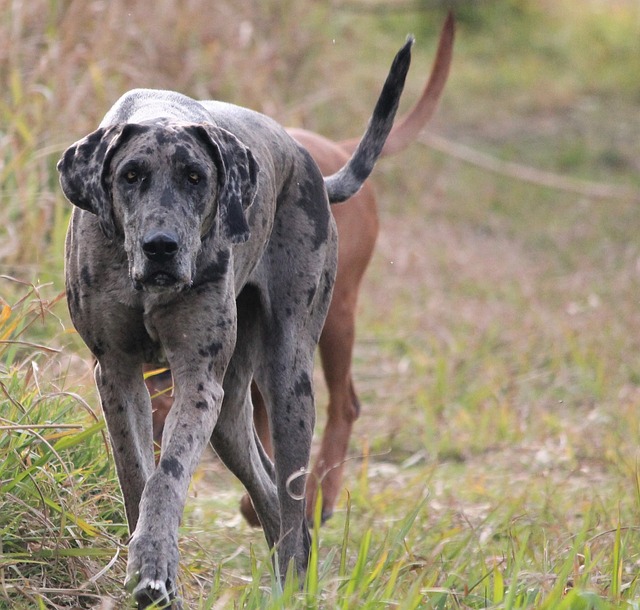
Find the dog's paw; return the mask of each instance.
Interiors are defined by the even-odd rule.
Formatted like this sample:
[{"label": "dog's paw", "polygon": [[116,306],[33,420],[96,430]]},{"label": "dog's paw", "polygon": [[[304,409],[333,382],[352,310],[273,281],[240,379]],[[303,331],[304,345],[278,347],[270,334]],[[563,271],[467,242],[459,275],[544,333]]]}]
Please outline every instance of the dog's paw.
[{"label": "dog's paw", "polygon": [[170,581],[163,582],[158,580],[155,581],[146,579],[140,580],[137,573],[132,579],[128,579],[125,585],[132,594],[137,605],[138,610],[142,610],[153,605],[153,608],[162,608],[172,610],[182,610],[182,604],[174,595],[174,587]]},{"label": "dog's paw", "polygon": [[125,585],[126,589],[132,593],[139,610],[142,610],[154,604],[158,608],[169,608],[173,610],[178,610],[182,607],[176,597],[176,576],[178,561],[177,545],[168,540],[157,541],[145,536],[134,536],[129,547],[129,557]]}]

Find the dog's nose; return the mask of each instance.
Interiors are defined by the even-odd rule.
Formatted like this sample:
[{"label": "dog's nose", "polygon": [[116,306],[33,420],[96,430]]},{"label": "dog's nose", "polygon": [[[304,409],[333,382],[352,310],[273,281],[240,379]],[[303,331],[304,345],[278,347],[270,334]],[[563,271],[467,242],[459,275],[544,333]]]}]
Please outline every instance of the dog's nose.
[{"label": "dog's nose", "polygon": [[174,233],[157,231],[146,235],[141,246],[146,257],[153,262],[162,263],[169,261],[175,256],[178,250],[178,238]]}]

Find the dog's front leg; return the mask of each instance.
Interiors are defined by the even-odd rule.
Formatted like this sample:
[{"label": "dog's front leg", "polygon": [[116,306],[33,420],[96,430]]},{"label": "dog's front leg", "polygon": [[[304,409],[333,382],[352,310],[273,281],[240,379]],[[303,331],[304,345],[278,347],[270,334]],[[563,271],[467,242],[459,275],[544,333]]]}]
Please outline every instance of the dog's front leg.
[{"label": "dog's front leg", "polygon": [[[236,320],[234,299],[215,308],[216,314],[222,316],[213,320],[200,319],[205,306],[198,295],[192,295],[166,312],[159,312],[154,315],[153,322],[164,349],[174,377],[175,401],[164,427],[161,456],[155,471],[146,483],[140,506],[140,516],[130,544],[127,571],[127,580],[141,609],[159,600],[169,603],[174,598],[178,565],[178,530],[192,475],[210,438],[219,415],[223,397],[222,382],[235,342]],[[199,328],[197,336],[192,331]]]},{"label": "dog's front leg", "polygon": [[[156,600],[172,601],[175,594],[179,558],[178,549],[178,532],[191,478],[213,430],[222,400],[222,387],[211,379],[195,384],[187,383],[185,388],[184,380],[173,367],[176,382],[175,401],[163,433],[162,453],[157,467],[145,486],[140,505],[140,517],[129,547],[129,559],[127,569],[127,587],[133,589],[135,599],[142,609]],[[206,379],[204,370],[201,378]]]},{"label": "dog's front leg", "polygon": [[[141,363],[127,361],[119,351],[116,358],[102,357],[96,367],[95,376],[108,429],[120,484],[123,494],[129,530],[133,536],[129,557],[126,587],[134,587],[141,578],[141,570],[137,567],[145,562],[131,561],[135,557],[136,533],[145,527],[142,522],[142,499],[150,485],[157,485],[153,478],[155,465],[153,453],[152,423],[150,397],[144,384]],[[146,586],[154,593],[135,594],[140,607],[144,608],[155,599],[165,599],[170,602],[173,587],[167,573],[158,578],[146,579]],[[177,548],[171,528],[163,532],[152,553],[157,556],[172,557],[173,564],[177,564]]]},{"label": "dog's front leg", "polygon": [[154,470],[151,407],[149,395],[143,381],[141,362],[126,360],[119,351],[114,357],[103,356],[96,366],[95,376],[108,429],[120,484],[123,494],[129,530],[131,534],[135,530],[139,514],[139,506],[145,485]]}]

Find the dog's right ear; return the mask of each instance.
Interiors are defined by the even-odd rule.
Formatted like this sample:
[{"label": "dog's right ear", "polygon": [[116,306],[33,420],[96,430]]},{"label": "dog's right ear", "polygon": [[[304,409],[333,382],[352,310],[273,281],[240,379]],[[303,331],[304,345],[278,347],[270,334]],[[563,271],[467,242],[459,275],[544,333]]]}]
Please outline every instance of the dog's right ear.
[{"label": "dog's right ear", "polygon": [[234,135],[224,129],[211,124],[195,124],[190,127],[207,146],[218,171],[218,219],[221,235],[231,243],[243,243],[249,238],[250,230],[246,215],[248,209],[252,204],[257,191],[259,167],[250,150]]},{"label": "dog's right ear", "polygon": [[98,129],[69,147],[56,165],[60,175],[60,182],[64,195],[72,204],[97,216],[102,231],[107,239],[112,239],[116,233],[112,210],[112,196],[105,180],[110,160],[120,144],[128,137],[130,131],[136,127],[132,125],[115,125]]}]

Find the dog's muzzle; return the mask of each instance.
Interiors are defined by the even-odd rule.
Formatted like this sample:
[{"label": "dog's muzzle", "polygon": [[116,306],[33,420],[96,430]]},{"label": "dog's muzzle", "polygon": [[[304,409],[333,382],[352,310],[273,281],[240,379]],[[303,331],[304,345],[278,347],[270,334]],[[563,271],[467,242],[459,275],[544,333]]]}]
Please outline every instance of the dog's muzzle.
[{"label": "dog's muzzle", "polygon": [[179,238],[174,232],[157,230],[148,232],[144,237],[141,243],[141,247],[144,257],[142,268],[133,274],[134,285],[137,290],[170,288],[179,289],[190,282],[190,278],[186,277],[181,272],[179,261],[177,256],[180,250]]}]

